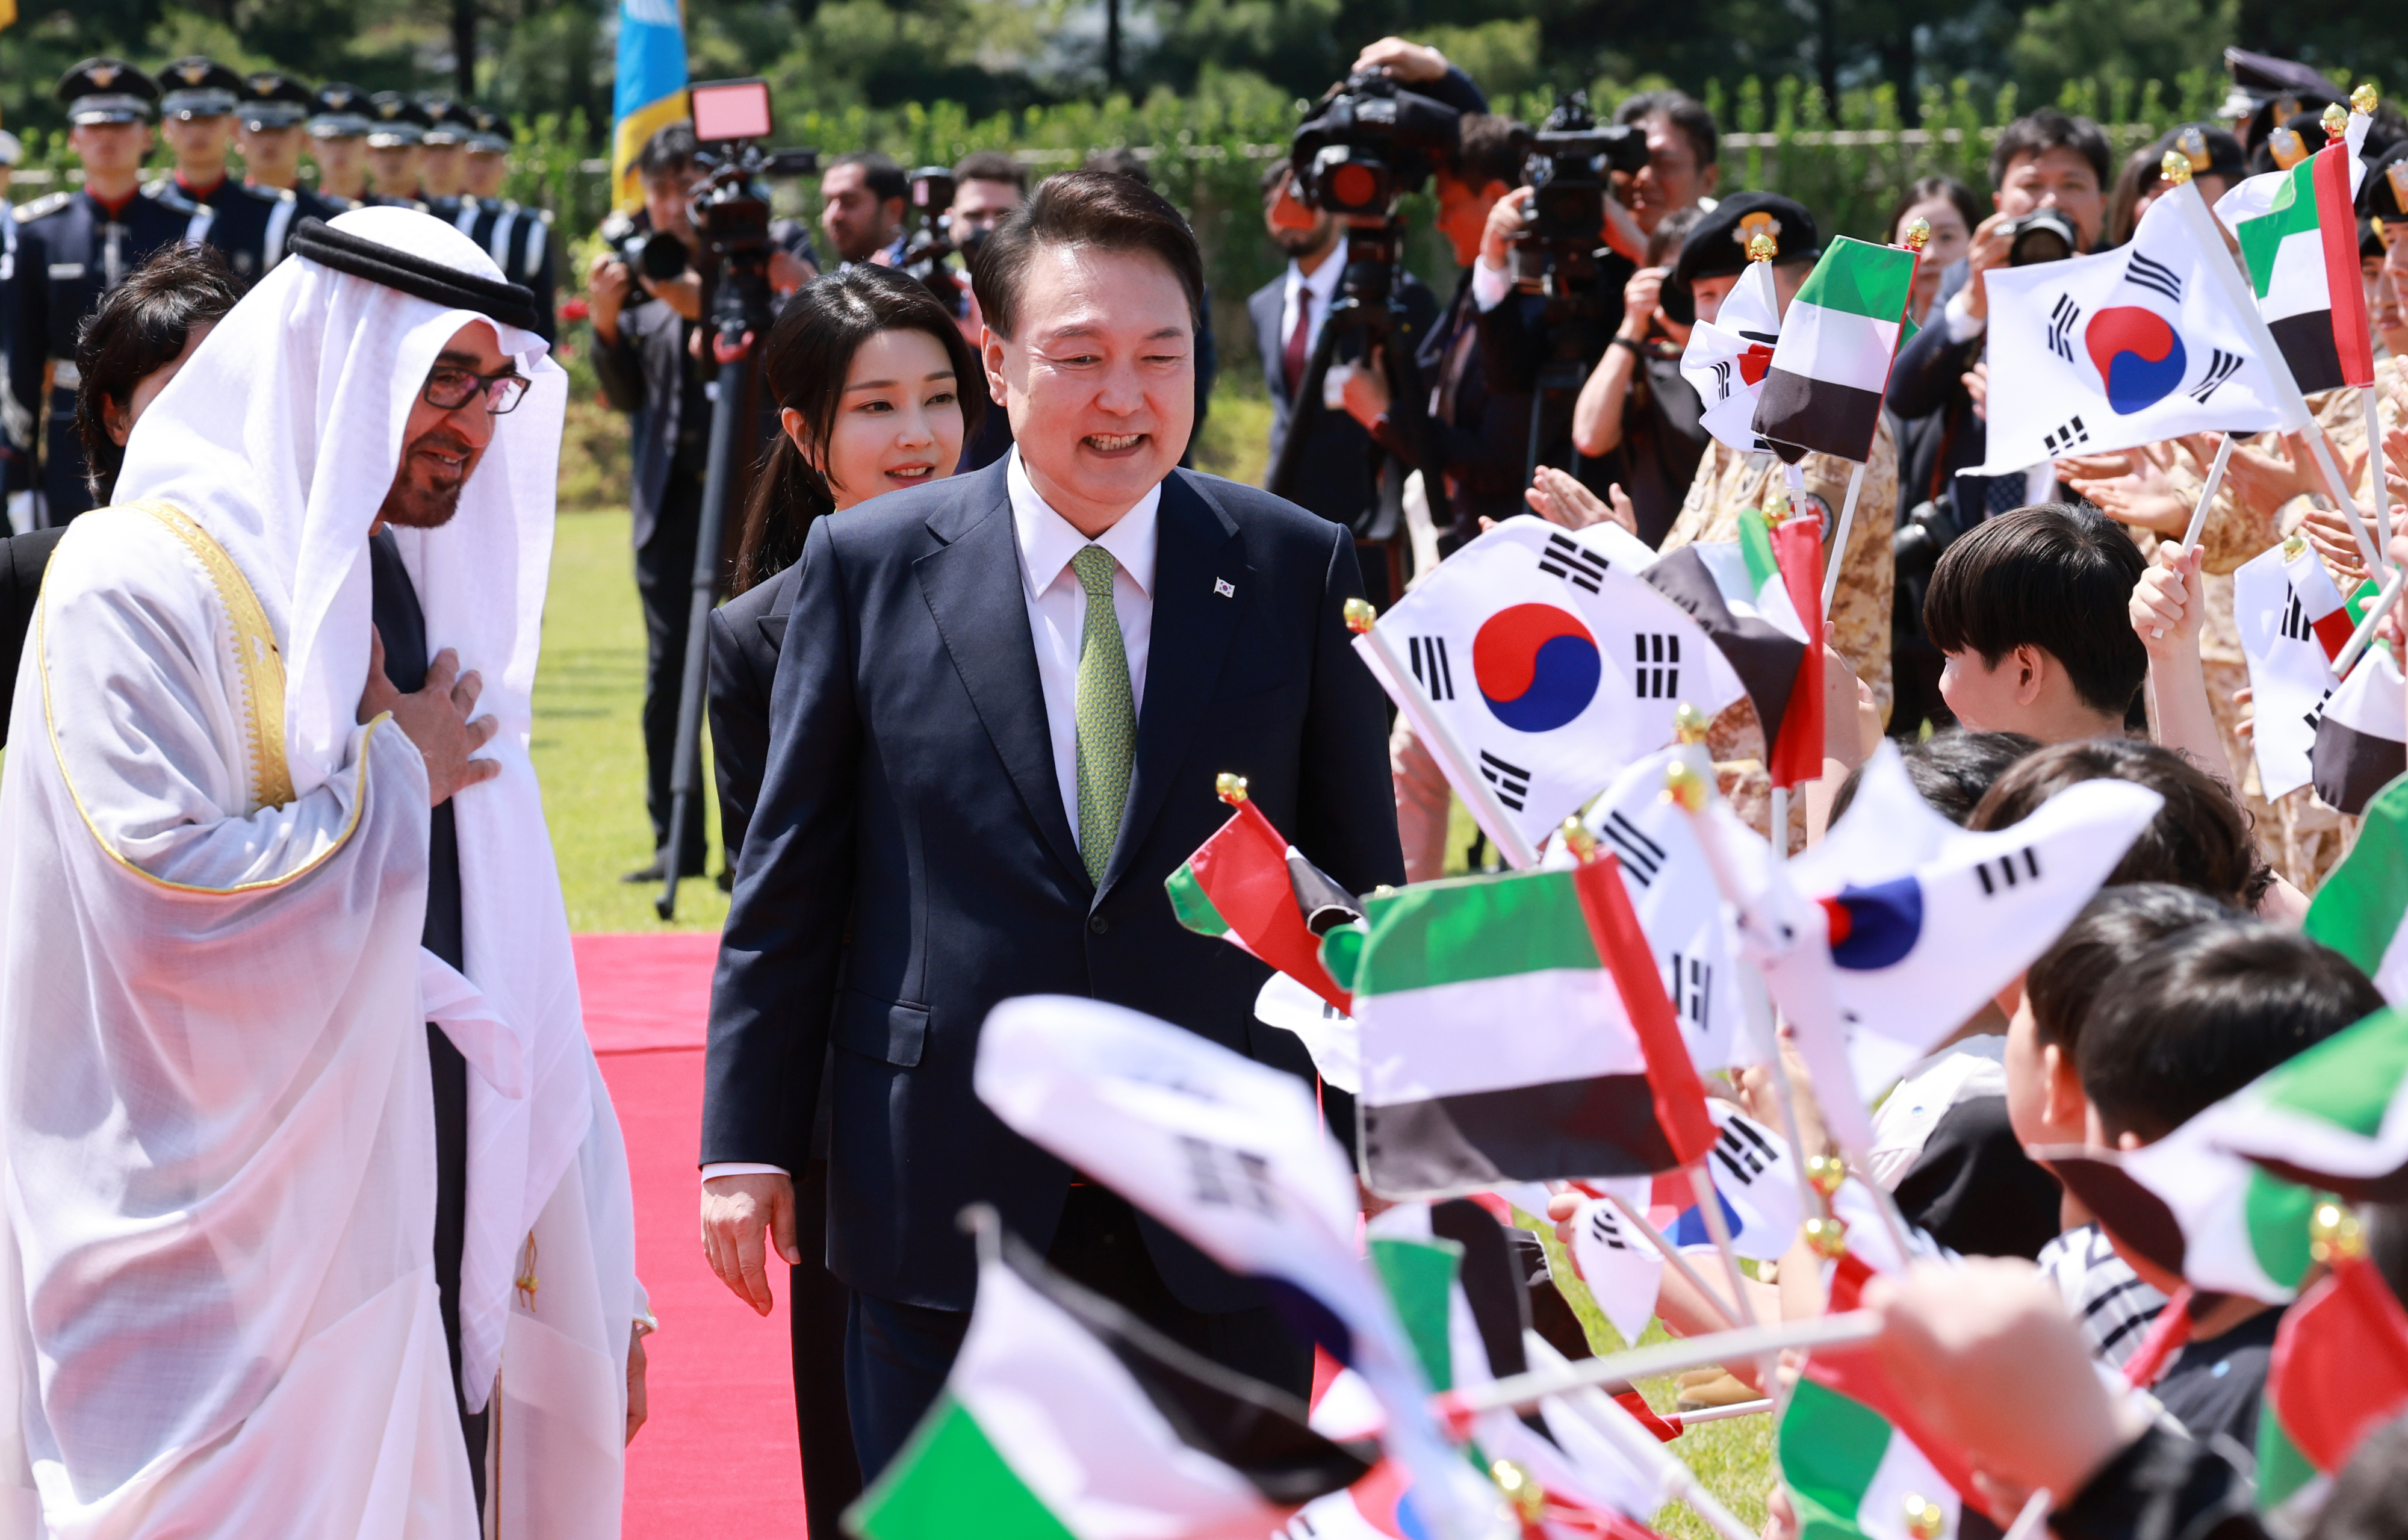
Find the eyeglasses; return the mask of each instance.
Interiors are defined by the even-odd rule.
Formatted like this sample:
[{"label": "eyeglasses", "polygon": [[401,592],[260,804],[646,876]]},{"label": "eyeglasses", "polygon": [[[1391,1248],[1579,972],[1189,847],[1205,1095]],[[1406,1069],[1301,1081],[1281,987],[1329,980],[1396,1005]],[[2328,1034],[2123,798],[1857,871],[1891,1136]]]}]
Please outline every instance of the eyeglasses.
[{"label": "eyeglasses", "polygon": [[498,416],[515,410],[532,382],[527,377],[508,371],[483,376],[467,369],[440,364],[431,370],[422,390],[422,399],[437,410],[453,410],[466,407],[480,394],[485,396],[489,414]]}]

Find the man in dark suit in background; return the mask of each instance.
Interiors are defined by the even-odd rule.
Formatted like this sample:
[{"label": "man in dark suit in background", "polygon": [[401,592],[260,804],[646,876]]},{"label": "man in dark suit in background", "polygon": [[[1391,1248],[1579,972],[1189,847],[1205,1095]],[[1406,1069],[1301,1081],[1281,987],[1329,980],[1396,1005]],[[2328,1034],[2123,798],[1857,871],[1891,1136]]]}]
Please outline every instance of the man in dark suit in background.
[{"label": "man in dark suit in background", "polygon": [[1191,231],[1160,195],[1123,177],[1076,171],[1051,179],[989,237],[977,270],[989,384],[1012,416],[1017,448],[998,465],[821,518],[809,534],[772,698],[770,762],[742,856],[714,989],[702,1145],[705,1251],[730,1288],[766,1309],[767,1246],[794,1260],[792,1172],[801,1168],[825,1043],[836,1042],[828,1263],[853,1290],[846,1378],[863,1475],[875,1479],[939,1391],[968,1322],[976,1259],[955,1216],[986,1201],[1027,1244],[1194,1350],[1304,1394],[1311,1352],[1282,1328],[1254,1288],[1003,1127],[971,1089],[979,1030],[996,1002],[1040,991],[1086,995],[1145,1011],[1302,1077],[1312,1071],[1297,1041],[1252,1019],[1263,965],[1177,925],[1161,884],[1226,817],[1212,792],[1216,771],[1245,774],[1259,808],[1314,861],[1354,891],[1402,877],[1384,772],[1382,698],[1350,648],[1341,606],[1361,588],[1347,531],[1256,490],[1174,468],[1190,433],[1202,265]]},{"label": "man in dark suit in background", "polygon": [[[1345,232],[1333,214],[1303,205],[1294,194],[1291,164],[1283,159],[1271,164],[1262,179],[1266,223],[1271,238],[1290,258],[1286,272],[1249,296],[1248,306],[1273,406],[1268,446],[1270,463],[1276,464],[1297,411],[1297,396],[1332,306],[1340,295],[1350,249]],[[1312,416],[1310,442],[1300,450],[1294,484],[1281,491],[1298,505],[1351,528],[1358,536],[1358,554],[1371,601],[1383,611],[1399,596],[1411,565],[1402,528],[1383,527],[1381,474],[1388,457],[1355,419],[1326,405]],[[1394,336],[1408,356],[1416,350],[1438,316],[1437,301],[1419,279],[1406,270],[1397,284],[1404,313]],[[1365,352],[1359,334],[1340,342],[1331,364],[1362,365]]]}]

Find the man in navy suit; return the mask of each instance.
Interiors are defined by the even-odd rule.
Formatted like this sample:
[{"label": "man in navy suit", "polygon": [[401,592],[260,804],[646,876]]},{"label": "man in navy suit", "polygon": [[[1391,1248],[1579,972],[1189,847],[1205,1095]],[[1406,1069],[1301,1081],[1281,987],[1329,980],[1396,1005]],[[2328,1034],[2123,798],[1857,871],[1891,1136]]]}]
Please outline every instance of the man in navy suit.
[{"label": "man in navy suit", "polygon": [[1263,492],[1174,468],[1190,436],[1202,266],[1190,230],[1160,195],[1126,178],[1079,171],[1052,178],[988,238],[977,272],[989,386],[1012,417],[1016,450],[985,470],[885,496],[816,522],[808,537],[772,694],[769,763],[741,858],[713,993],[702,1144],[704,1242],[715,1272],[766,1310],[767,1248],[794,1262],[791,1173],[801,1166],[826,1043],[834,1041],[828,1265],[854,1291],[846,1348],[847,1390],[863,1475],[874,1479],[939,1390],[973,1304],[975,1258],[955,1216],[979,1201],[1060,1267],[1200,1353],[1302,1394],[1310,1388],[1310,1351],[1281,1327],[1254,1289],[999,1124],[971,1089],[978,1032],[996,1002],[1030,992],[1083,994],[1151,1013],[1254,1058],[1309,1076],[1300,1043],[1252,1017],[1265,969],[1232,946],[1182,930],[1163,894],[1164,879],[1223,822],[1214,774],[1246,775],[1254,802],[1312,859],[1354,891],[1402,879],[1378,690],[1351,650],[1341,607],[1361,586],[1350,533]]},{"label": "man in navy suit", "polygon": [[[1276,465],[1298,410],[1297,396],[1325,324],[1340,295],[1350,253],[1345,230],[1328,211],[1306,208],[1294,194],[1290,163],[1275,161],[1263,178],[1266,221],[1271,237],[1291,258],[1284,273],[1250,295],[1248,303],[1272,404],[1268,459]],[[1388,455],[1344,409],[1325,407],[1314,412],[1293,485],[1283,490],[1300,506],[1354,529],[1373,602],[1383,609],[1400,595],[1410,560],[1398,560],[1405,544],[1400,518],[1383,518],[1381,476]],[[1412,356],[1437,319],[1438,304],[1426,286],[1408,270],[1399,270],[1396,288],[1401,309],[1393,345]],[[1340,340],[1331,365],[1363,366],[1365,350],[1359,334]],[[1399,463],[1393,471],[1400,482],[1405,469]]]}]

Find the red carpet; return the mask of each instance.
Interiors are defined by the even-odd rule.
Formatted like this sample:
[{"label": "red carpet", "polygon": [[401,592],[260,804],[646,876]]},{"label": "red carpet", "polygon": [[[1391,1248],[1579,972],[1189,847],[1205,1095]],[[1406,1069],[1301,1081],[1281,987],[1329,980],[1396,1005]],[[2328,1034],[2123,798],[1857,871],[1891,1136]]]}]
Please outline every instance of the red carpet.
[{"label": "red carpet", "polygon": [[697,1238],[697,1153],[708,982],[718,938],[706,934],[580,935],[574,940],[587,1024],[625,1137],[634,1185],[639,1271],[662,1329],[649,1340],[650,1420],[628,1451],[624,1534],[630,1540],[731,1540],[735,1536],[800,1535],[804,1523],[781,1263],[771,1268],[779,1297],[775,1316],[760,1318],[716,1279],[703,1260]]}]

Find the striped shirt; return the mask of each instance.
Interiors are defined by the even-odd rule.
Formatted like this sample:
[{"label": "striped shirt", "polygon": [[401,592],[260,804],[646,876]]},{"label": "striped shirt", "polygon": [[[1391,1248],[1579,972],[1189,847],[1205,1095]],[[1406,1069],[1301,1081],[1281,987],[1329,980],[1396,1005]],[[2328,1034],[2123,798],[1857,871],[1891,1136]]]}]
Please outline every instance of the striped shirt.
[{"label": "striped shirt", "polygon": [[2086,1224],[2062,1233],[2041,1250],[2036,1263],[2058,1287],[2094,1358],[2111,1368],[2121,1368],[2145,1337],[2148,1328],[2166,1303],[2166,1297],[2143,1280],[2115,1253],[2109,1239],[2096,1224]]}]

